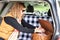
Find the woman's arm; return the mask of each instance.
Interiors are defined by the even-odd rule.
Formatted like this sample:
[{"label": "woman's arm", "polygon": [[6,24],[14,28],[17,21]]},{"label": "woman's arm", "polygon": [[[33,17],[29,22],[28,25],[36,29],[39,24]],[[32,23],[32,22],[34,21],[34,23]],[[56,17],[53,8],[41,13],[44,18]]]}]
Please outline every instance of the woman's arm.
[{"label": "woman's arm", "polygon": [[32,28],[30,29],[35,29],[35,27],[24,21],[26,20],[22,19],[21,24],[24,26],[22,27]]},{"label": "woman's arm", "polygon": [[11,17],[4,17],[5,22],[13,27],[18,30],[22,32],[33,33],[34,31],[35,30],[30,28],[24,27],[20,24],[17,22],[17,20]]}]

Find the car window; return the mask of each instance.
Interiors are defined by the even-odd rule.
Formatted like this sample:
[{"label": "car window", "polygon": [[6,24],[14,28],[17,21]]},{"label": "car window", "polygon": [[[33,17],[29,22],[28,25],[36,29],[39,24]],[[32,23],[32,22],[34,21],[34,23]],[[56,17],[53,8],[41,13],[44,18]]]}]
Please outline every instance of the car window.
[{"label": "car window", "polygon": [[50,8],[49,4],[46,2],[39,2],[39,3],[34,5],[34,11],[36,15],[43,16],[48,16],[48,11]]}]

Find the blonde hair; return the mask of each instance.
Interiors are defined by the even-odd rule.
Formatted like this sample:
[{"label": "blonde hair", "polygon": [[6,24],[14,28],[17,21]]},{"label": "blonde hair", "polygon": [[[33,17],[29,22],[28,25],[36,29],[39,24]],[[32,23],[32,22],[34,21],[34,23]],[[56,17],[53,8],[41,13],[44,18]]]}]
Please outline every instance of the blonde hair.
[{"label": "blonde hair", "polygon": [[11,9],[10,10],[11,15],[12,15],[15,19],[18,11],[19,13],[21,5],[22,5],[22,7],[25,7],[23,3],[19,2],[15,2]]}]

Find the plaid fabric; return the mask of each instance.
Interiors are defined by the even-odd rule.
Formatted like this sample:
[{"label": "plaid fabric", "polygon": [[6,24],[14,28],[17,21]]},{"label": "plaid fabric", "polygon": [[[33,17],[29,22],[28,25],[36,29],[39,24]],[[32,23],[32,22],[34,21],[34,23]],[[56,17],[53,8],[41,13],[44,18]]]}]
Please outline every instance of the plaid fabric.
[{"label": "plaid fabric", "polygon": [[[35,16],[29,15],[31,16],[27,15],[25,17],[24,15],[24,20],[29,23],[29,24],[34,26],[37,27],[39,26],[38,19],[48,20],[48,21],[52,22],[52,18],[50,17],[43,17]],[[19,40],[32,40],[32,33],[26,33],[20,32]]]},{"label": "plaid fabric", "polygon": [[26,33],[20,32],[20,35],[18,36],[20,36],[18,40],[32,40],[32,34],[30,33]]},{"label": "plaid fabric", "polygon": [[25,15],[24,18],[25,21],[31,25],[35,27],[39,27],[40,25],[38,21],[39,17],[40,16],[32,15]]}]

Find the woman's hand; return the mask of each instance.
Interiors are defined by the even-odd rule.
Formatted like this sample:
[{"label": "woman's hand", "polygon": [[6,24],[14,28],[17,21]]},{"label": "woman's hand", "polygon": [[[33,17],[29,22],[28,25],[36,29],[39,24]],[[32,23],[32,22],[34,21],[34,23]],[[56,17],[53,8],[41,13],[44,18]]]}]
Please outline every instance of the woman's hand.
[{"label": "woman's hand", "polygon": [[39,28],[35,28],[34,32],[37,32],[42,33],[46,31],[41,27],[37,27]]}]

